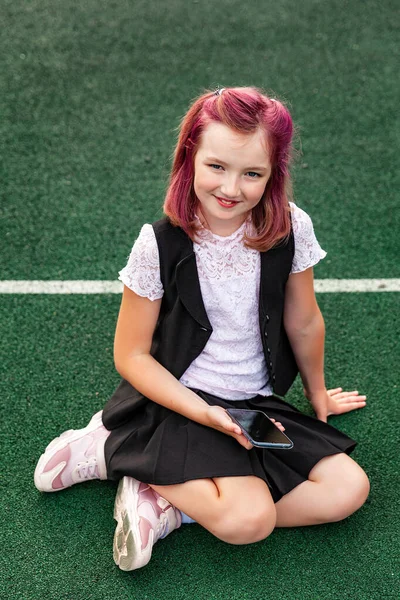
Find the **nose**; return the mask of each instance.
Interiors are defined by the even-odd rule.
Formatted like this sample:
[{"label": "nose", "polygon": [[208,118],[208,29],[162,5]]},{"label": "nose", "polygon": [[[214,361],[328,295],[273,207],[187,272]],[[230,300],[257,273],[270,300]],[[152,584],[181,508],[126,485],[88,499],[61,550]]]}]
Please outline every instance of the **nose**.
[{"label": "nose", "polygon": [[237,198],[240,194],[240,188],[239,179],[236,175],[232,175],[226,174],[224,179],[221,185],[221,192],[224,197],[228,199],[233,199]]}]

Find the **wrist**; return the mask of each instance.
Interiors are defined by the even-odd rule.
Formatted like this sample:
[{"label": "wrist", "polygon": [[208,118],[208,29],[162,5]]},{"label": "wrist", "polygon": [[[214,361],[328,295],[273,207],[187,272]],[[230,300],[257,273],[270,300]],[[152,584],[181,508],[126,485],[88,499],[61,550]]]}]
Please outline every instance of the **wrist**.
[{"label": "wrist", "polygon": [[307,398],[314,397],[314,396],[327,393],[327,390],[325,386],[313,387],[308,387],[304,386],[304,393]]},{"label": "wrist", "polygon": [[215,424],[213,418],[211,409],[215,407],[207,403],[204,399],[199,396],[194,392],[190,392],[193,394],[195,400],[191,405],[191,414],[185,416],[189,416],[190,419],[204,426],[214,428]]}]

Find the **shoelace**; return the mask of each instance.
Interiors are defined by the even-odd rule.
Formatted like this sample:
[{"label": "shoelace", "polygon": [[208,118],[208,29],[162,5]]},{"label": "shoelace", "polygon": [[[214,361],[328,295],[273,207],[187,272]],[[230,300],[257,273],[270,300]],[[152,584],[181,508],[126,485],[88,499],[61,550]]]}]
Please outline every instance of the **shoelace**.
[{"label": "shoelace", "polygon": [[96,458],[94,457],[88,461],[83,463],[78,463],[75,471],[80,479],[88,479],[99,478]]}]

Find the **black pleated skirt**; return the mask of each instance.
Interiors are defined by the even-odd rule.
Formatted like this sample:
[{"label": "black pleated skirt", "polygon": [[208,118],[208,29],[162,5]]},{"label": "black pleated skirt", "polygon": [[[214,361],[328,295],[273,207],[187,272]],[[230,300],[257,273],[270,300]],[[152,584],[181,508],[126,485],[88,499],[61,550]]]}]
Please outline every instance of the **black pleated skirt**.
[{"label": "black pleated skirt", "polygon": [[307,479],[312,468],[324,457],[344,452],[348,454],[355,448],[356,442],[332,426],[303,413],[288,403],[275,396],[257,396],[249,400],[237,401],[228,401],[198,390],[193,390],[209,404],[222,406],[262,410],[269,416],[281,422],[286,429],[285,433],[295,443],[291,450],[253,448],[248,451],[233,438],[216,430],[199,424],[151,401],[139,405],[129,422],[110,432],[105,448],[108,479],[117,480],[127,475],[146,483],[157,485],[168,485],[182,483],[189,480],[218,477],[247,476],[252,475],[263,479],[269,487],[273,499],[276,503],[282,496]]}]

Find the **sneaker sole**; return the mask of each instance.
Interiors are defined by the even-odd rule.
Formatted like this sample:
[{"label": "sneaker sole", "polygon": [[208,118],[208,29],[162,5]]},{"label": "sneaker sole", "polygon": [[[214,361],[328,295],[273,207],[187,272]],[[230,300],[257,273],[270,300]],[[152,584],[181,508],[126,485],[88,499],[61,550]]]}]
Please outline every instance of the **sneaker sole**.
[{"label": "sneaker sole", "polygon": [[145,566],[150,560],[153,543],[151,531],[147,549],[150,548],[150,552],[146,551],[142,552],[141,546],[142,542],[140,534],[139,522],[140,518],[136,510],[140,482],[130,477],[124,477],[119,484],[116,496],[114,508],[114,519],[118,522],[114,536],[113,547],[113,554],[114,562],[118,565],[121,570],[128,571],[134,570]]},{"label": "sneaker sole", "polygon": [[[60,450],[62,450],[64,447],[97,428],[102,423],[101,416],[101,410],[100,413],[96,413],[92,418],[86,427],[79,430],[69,430],[64,432],[56,438],[46,447],[45,451],[40,457],[34,472],[34,482],[37,489],[42,492],[57,492],[67,488],[52,489],[44,488],[41,481],[41,474],[50,458]],[[51,457],[47,454],[50,450],[52,452]]]}]

